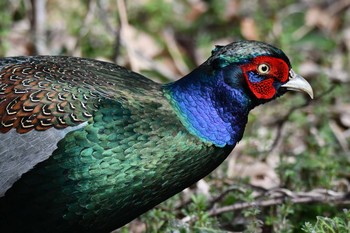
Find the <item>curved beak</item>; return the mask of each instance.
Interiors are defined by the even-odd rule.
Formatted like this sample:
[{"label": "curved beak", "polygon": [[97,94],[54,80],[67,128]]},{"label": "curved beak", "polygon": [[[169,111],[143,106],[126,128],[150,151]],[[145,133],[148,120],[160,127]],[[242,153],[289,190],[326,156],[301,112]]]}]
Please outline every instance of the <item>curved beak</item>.
[{"label": "curved beak", "polygon": [[281,86],[285,88],[288,90],[305,92],[306,93],[313,99],[313,90],[309,83],[302,77],[301,76],[297,74],[291,69],[290,72],[289,81]]}]

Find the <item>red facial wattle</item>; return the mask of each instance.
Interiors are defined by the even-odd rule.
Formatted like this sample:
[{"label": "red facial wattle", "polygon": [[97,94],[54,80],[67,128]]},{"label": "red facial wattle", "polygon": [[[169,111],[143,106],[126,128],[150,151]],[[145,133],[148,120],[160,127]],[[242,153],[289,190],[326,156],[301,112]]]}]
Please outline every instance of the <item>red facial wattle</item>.
[{"label": "red facial wattle", "polygon": [[[265,56],[259,56],[254,59],[249,63],[242,65],[241,68],[249,88],[255,96],[259,99],[270,99],[274,97],[276,93],[276,90],[274,84],[275,82],[284,83],[288,81],[289,75],[289,67],[287,63],[280,58]],[[263,73],[258,70],[259,65],[267,65],[269,69],[268,73]]]}]

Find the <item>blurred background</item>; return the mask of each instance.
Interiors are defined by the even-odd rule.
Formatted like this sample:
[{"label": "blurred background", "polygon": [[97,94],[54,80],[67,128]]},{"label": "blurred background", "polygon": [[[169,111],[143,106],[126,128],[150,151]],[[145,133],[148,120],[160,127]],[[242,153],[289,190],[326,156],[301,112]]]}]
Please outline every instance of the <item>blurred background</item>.
[{"label": "blurred background", "polygon": [[106,0],[96,1],[82,0],[78,1],[64,0],[1,0],[0,5],[0,56],[41,55],[64,55],[86,57],[112,62],[129,68],[159,82],[167,82],[178,79],[206,60],[215,45],[222,45],[239,40],[261,40],[281,48],[289,57],[295,70],[310,82],[315,92],[315,99],[311,101],[305,95],[289,93],[278,100],[258,108],[251,113],[244,137],[224,164],[207,177],[116,232],[227,232],[348,232],[350,225],[350,162],[350,91],[349,87],[350,57],[350,0],[224,0],[220,1],[208,0]]}]

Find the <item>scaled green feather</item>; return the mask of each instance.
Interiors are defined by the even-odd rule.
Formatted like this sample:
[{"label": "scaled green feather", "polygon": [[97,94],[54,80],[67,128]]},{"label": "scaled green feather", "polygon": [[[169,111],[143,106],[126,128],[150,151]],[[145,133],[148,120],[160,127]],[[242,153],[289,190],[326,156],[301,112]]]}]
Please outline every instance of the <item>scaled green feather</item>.
[{"label": "scaled green feather", "polygon": [[[231,150],[230,148],[218,148],[209,143],[203,143],[197,138],[189,133],[180,122],[168,102],[165,98],[159,98],[162,94],[160,90],[147,93],[147,98],[142,94],[133,93],[132,98],[101,99],[97,110],[93,112],[93,117],[85,127],[67,134],[65,138],[58,143],[58,148],[48,160],[41,163],[33,170],[23,176],[6,195],[5,199],[6,203],[11,204],[11,191],[21,190],[21,194],[27,197],[15,205],[40,214],[42,219],[41,230],[60,232],[66,232],[74,230],[81,232],[105,232],[123,225],[143,212],[187,187],[209,173],[223,161]],[[37,216],[33,220],[30,213],[21,213],[23,226],[32,221],[37,221]],[[55,221],[61,216],[64,218],[59,222]],[[53,231],[52,225],[57,226]]]}]

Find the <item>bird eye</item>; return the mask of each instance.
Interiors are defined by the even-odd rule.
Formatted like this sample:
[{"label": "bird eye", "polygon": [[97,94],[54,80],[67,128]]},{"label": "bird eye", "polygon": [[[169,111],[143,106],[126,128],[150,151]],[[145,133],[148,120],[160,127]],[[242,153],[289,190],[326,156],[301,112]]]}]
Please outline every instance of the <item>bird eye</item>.
[{"label": "bird eye", "polygon": [[264,64],[260,64],[258,67],[258,72],[261,74],[268,74],[270,70],[270,68],[268,64],[262,63]]}]

